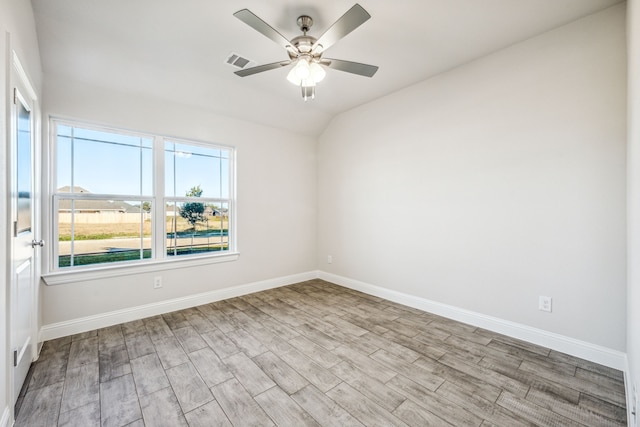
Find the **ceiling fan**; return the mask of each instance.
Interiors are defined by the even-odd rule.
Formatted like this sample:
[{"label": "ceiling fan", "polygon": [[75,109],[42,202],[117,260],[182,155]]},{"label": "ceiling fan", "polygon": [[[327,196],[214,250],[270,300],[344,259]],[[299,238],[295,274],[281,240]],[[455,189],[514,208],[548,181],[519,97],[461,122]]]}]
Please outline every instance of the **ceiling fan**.
[{"label": "ceiling fan", "polygon": [[283,47],[288,52],[289,60],[281,61],[236,71],[236,75],[244,77],[270,70],[288,66],[294,64],[287,77],[290,82],[301,87],[304,101],[315,98],[315,87],[326,75],[325,67],[371,78],[377,71],[379,67],[360,63],[336,59],[322,58],[323,53],[334,44],[368,20],[371,16],[359,4],[355,4],[327,30],[318,39],[307,34],[313,23],[312,18],[306,15],[298,16],[297,23],[303,34],[294,38],[290,41],[256,15],[247,9],[236,12],[234,16]]}]

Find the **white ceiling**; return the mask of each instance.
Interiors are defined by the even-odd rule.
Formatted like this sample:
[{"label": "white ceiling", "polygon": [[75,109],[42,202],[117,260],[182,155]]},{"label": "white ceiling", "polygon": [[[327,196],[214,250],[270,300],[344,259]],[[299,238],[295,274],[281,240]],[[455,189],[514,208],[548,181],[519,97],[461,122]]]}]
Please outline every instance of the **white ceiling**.
[{"label": "white ceiling", "polygon": [[315,20],[310,34],[317,37],[353,5],[353,1],[260,0],[32,0],[34,9],[44,75],[56,75],[119,91],[134,93],[207,109],[214,112],[311,135],[319,135],[334,115],[375,99],[467,62],[620,2],[616,0],[359,0],[372,18],[329,49],[325,56],[376,65],[381,68],[372,79],[332,70],[318,86],[315,100],[303,102],[299,89],[286,80],[287,69],[279,69],[243,78],[232,74],[236,69],[224,63],[229,53],[234,52],[252,60],[258,65],[288,59],[283,49],[233,16],[234,12],[247,7],[289,39],[301,34],[295,22],[298,15],[307,14]]}]

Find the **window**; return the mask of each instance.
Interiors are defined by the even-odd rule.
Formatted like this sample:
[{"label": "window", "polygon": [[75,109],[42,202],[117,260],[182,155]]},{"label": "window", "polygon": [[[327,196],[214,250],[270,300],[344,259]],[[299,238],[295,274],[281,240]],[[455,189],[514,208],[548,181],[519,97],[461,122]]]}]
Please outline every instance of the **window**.
[{"label": "window", "polygon": [[54,152],[52,170],[56,171],[54,179],[52,229],[54,241],[52,271],[116,263],[139,263],[170,259],[178,256],[213,255],[230,252],[232,248],[233,174],[234,149],[226,147],[110,129],[99,128],[52,120]]}]

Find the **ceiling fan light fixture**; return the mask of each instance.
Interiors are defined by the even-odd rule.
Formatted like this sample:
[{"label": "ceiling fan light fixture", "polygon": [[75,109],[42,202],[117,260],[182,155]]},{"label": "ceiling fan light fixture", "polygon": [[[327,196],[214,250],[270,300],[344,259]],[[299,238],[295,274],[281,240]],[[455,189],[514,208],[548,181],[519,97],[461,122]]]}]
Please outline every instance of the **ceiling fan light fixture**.
[{"label": "ceiling fan light fixture", "polygon": [[326,72],[321,65],[305,57],[300,57],[287,75],[287,80],[296,86],[309,87],[314,86],[325,78]]},{"label": "ceiling fan light fixture", "polygon": [[326,72],[321,65],[306,57],[299,57],[287,76],[287,80],[293,84],[300,87],[302,92],[302,96],[305,101],[315,98],[315,87],[317,83],[323,80],[326,75]]}]

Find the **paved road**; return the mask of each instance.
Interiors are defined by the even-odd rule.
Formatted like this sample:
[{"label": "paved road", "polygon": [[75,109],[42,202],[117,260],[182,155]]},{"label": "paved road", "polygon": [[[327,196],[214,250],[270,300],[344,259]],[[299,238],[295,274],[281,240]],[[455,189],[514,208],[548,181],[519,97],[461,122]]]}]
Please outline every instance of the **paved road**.
[{"label": "paved road", "polygon": [[[124,249],[140,249],[140,238],[113,238],[115,239],[93,240],[78,240],[74,242],[74,251],[75,255],[82,254],[106,252],[111,252]],[[210,237],[208,238],[193,238],[193,245],[199,245],[221,243],[220,237]],[[59,242],[59,255],[71,255],[71,241]],[[178,246],[191,246],[191,238],[178,238]],[[151,237],[143,239],[144,248],[151,248],[152,242]],[[175,239],[168,239],[167,244],[173,246]],[[226,235],[221,242],[227,243],[228,241]]]}]

